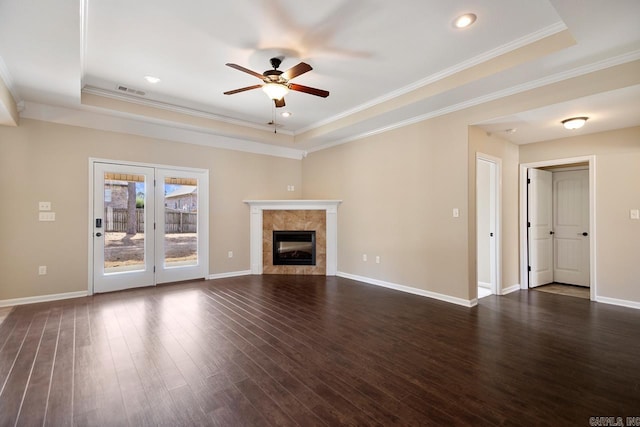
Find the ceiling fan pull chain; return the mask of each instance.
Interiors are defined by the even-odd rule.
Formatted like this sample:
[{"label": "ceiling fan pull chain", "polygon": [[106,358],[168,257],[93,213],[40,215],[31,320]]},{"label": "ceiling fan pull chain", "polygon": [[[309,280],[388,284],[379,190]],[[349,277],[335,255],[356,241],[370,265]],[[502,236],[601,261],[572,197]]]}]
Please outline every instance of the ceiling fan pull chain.
[{"label": "ceiling fan pull chain", "polygon": [[272,104],[272,111],[273,117],[272,121],[274,126],[274,134],[277,134],[276,114],[276,109],[275,104]]}]

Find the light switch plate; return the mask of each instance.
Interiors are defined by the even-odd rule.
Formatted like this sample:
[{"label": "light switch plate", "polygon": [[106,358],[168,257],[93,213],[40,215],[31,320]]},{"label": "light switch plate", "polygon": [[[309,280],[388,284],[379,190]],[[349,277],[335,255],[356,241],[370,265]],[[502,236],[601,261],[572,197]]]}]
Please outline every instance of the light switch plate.
[{"label": "light switch plate", "polygon": [[636,220],[640,219],[640,210],[638,209],[631,209],[630,212],[630,219],[632,219]]},{"label": "light switch plate", "polygon": [[39,211],[50,211],[51,209],[51,202],[41,201],[39,203]]},{"label": "light switch plate", "polygon": [[458,208],[454,208],[453,211],[453,216],[454,218],[458,218],[460,216],[460,212]]}]

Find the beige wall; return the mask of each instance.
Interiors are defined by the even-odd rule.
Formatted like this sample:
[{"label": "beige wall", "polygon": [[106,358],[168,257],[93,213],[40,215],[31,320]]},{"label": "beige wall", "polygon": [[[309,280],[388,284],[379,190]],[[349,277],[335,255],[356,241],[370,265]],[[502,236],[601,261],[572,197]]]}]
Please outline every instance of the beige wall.
[{"label": "beige wall", "polygon": [[[344,200],[338,210],[338,271],[465,299],[469,295],[467,220],[468,216],[467,201],[467,127],[447,116],[415,124],[357,141],[309,154],[303,161],[303,196],[310,199],[323,198]],[[452,218],[452,208],[460,208],[460,218]],[[381,264],[375,264],[375,256],[381,256]],[[368,262],[362,260],[362,254],[368,254]]]},{"label": "beige wall", "polygon": [[[22,119],[19,127],[0,127],[0,201],[0,300],[87,290],[88,260],[88,209],[89,157],[146,163],[208,169],[210,174],[210,274],[249,270],[249,209],[242,199],[278,199],[301,198],[301,161],[172,142],[130,135]],[[38,201],[50,201],[56,214],[56,222],[38,222]],[[38,265],[48,265],[47,276],[38,276]],[[286,192],[288,184],[295,185],[297,192]],[[228,250],[233,250],[234,258],[227,258]]]},{"label": "beige wall", "polygon": [[[422,122],[310,154],[303,162],[303,197],[308,198],[331,198],[344,200],[339,209],[339,242],[338,269],[342,272],[471,300],[477,293],[475,218],[475,200],[475,150],[503,158],[503,191],[502,290],[519,284],[518,203],[518,146],[486,136],[469,124],[475,123],[640,83],[640,61],[635,61],[519,93]],[[455,206],[461,210],[461,218],[453,219],[450,212]],[[380,265],[372,261],[377,254],[383,257]],[[362,261],[363,252],[369,256],[367,263]]]},{"label": "beige wall", "polygon": [[[502,234],[501,243],[502,248],[501,265],[501,290],[519,284],[519,241],[518,210],[519,150],[517,145],[493,135],[489,135],[479,127],[469,126],[469,205],[474,213],[469,217],[470,239],[470,249],[476,248],[475,217],[475,185],[476,153],[486,154],[501,159],[501,186],[502,190],[501,211]],[[470,256],[470,265],[475,262],[476,253],[474,250]],[[471,271],[472,278],[474,273]],[[471,284],[471,288],[475,287]]]},{"label": "beige wall", "polygon": [[[625,220],[637,194],[637,173],[616,165],[638,164],[638,129],[621,131],[614,137],[585,137],[578,144],[564,140],[518,147],[488,136],[469,124],[640,83],[640,61],[635,61],[481,104],[464,110],[309,154],[303,162],[27,120],[18,128],[0,127],[0,175],[3,179],[2,200],[14,200],[15,208],[7,204],[0,206],[2,240],[0,244],[0,300],[86,289],[87,262],[88,156],[210,169],[211,204],[210,271],[215,274],[249,269],[248,209],[242,199],[328,198],[344,200],[338,210],[339,271],[469,300],[476,296],[475,188],[475,151],[480,151],[503,159],[503,192],[502,289],[518,284],[517,163],[564,156],[598,154],[598,182],[605,191],[598,194],[598,223],[611,234],[598,233],[598,278],[602,278],[599,295],[640,301],[633,277],[638,277],[638,269],[628,259],[638,254],[637,241],[623,240],[637,231],[637,222]],[[37,201],[50,200],[59,218],[54,224],[37,222]],[[37,265],[49,265],[48,276],[37,276]],[[297,192],[286,192],[287,184],[296,184]],[[460,218],[452,218],[452,208],[460,209]],[[599,175],[601,170],[605,177],[615,177],[616,185]],[[231,260],[226,257],[228,249],[237,254]],[[375,256],[381,256],[381,264],[375,264]],[[362,254],[368,254],[368,262],[362,261]]]},{"label": "beige wall", "polygon": [[597,296],[631,301],[640,302],[640,220],[630,220],[629,209],[640,209],[640,127],[619,130],[520,146],[520,163],[527,163],[589,155],[596,155],[596,262]]}]

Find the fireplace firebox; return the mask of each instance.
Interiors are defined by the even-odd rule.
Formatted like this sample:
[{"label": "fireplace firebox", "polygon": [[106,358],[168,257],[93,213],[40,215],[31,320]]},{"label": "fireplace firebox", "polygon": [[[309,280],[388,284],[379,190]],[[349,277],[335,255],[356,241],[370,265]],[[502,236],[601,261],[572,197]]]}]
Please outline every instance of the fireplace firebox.
[{"label": "fireplace firebox", "polygon": [[315,231],[277,231],[273,230],[273,265],[316,265],[316,250]]}]

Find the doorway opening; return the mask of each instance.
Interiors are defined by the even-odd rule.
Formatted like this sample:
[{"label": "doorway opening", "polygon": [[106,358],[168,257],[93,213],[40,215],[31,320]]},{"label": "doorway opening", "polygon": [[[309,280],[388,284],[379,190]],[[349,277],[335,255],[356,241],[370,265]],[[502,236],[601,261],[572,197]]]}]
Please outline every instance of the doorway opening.
[{"label": "doorway opening", "polygon": [[596,235],[595,224],[595,156],[579,157],[524,164],[520,165],[521,289],[528,289],[551,284],[563,284],[587,288],[591,301],[596,299],[595,254]]},{"label": "doorway opening", "polygon": [[476,157],[476,240],[477,248],[476,252],[477,276],[477,294],[478,298],[496,294],[500,295],[501,283],[501,246],[500,242],[501,236],[501,159],[477,152]]},{"label": "doorway opening", "polygon": [[179,281],[205,278],[208,273],[208,171],[203,170],[90,159],[90,171],[89,248],[89,294],[113,291]]}]

